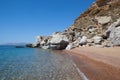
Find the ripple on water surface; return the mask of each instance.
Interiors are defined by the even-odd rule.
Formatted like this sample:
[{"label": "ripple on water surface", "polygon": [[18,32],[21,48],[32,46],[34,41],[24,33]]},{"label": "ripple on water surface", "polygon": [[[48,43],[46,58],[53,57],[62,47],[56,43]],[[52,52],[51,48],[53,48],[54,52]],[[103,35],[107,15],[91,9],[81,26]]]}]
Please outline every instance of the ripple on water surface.
[{"label": "ripple on water surface", "polygon": [[19,48],[21,49],[13,48],[3,48],[5,49],[0,49],[0,80],[80,80],[79,74],[77,72],[75,68],[72,64],[72,62],[68,55],[63,53],[59,51],[55,51],[39,49],[25,48]]}]

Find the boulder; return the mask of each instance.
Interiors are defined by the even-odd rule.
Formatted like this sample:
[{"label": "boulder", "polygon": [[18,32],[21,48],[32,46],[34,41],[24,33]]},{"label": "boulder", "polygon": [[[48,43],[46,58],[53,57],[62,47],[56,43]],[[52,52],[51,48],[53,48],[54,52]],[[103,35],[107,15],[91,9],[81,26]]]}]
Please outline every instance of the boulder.
[{"label": "boulder", "polygon": [[64,49],[66,48],[69,42],[69,40],[66,35],[63,35],[59,33],[56,33],[56,35],[55,33],[50,41],[50,49],[55,49],[59,50]]},{"label": "boulder", "polygon": [[69,50],[76,47],[79,47],[79,42],[80,44],[81,37],[78,37],[74,42],[70,43],[67,45],[66,50]]},{"label": "boulder", "polygon": [[73,42],[72,42],[74,46],[74,47],[78,47],[81,39],[81,37],[79,37]]},{"label": "boulder", "polygon": [[74,44],[73,43],[69,43],[66,48],[66,50],[70,50],[74,48]]},{"label": "boulder", "polygon": [[96,31],[96,26],[92,25],[90,25],[87,30],[90,32],[92,32]]},{"label": "boulder", "polygon": [[87,37],[86,36],[82,36],[82,37],[79,43],[81,45],[86,45],[87,41]]},{"label": "boulder", "polygon": [[81,37],[81,33],[79,32],[75,32],[75,34],[74,38],[76,39],[80,37]]},{"label": "boulder", "polygon": [[36,43],[45,44],[51,39],[51,36],[37,36],[36,39]]},{"label": "boulder", "polygon": [[98,22],[98,23],[103,25],[109,23],[111,20],[111,16],[101,16],[99,17],[95,17],[95,18]]},{"label": "boulder", "polygon": [[93,43],[94,42],[93,39],[87,39],[88,44],[89,43]]},{"label": "boulder", "polygon": [[36,38],[36,42],[33,44],[31,45],[34,47],[41,47],[41,48],[48,44],[51,39],[51,36],[37,36]]},{"label": "boulder", "polygon": [[106,32],[109,33],[115,29],[116,27],[120,26],[120,19],[117,20],[117,21],[110,25]]},{"label": "boulder", "polygon": [[52,44],[48,47],[51,49],[56,50],[60,50],[60,45],[54,45]]},{"label": "boulder", "polygon": [[95,44],[100,44],[103,38],[100,36],[95,36],[94,35],[93,40]]},{"label": "boulder", "polygon": [[76,41],[73,42],[68,44],[66,48],[66,50],[69,50],[76,47],[79,47],[81,38],[80,36]]},{"label": "boulder", "polygon": [[42,46],[42,49],[49,49],[51,47],[48,45],[44,45],[46,46]]},{"label": "boulder", "polygon": [[45,45],[46,44],[45,40],[43,40],[39,43],[42,45]]},{"label": "boulder", "polygon": [[66,35],[64,35],[57,33],[59,34],[55,34],[53,35],[51,40],[50,41],[51,44],[57,44],[61,43],[61,41],[69,42],[69,41]]},{"label": "boulder", "polygon": [[113,44],[110,42],[112,41],[106,40],[103,42],[102,41],[102,45],[105,47],[113,47]]},{"label": "boulder", "polygon": [[118,27],[117,27],[110,32],[109,40],[111,41],[114,46],[120,46],[120,26]]},{"label": "boulder", "polygon": [[61,41],[60,43],[54,44],[50,44],[50,49],[57,50],[62,50],[66,48],[69,43],[65,41]]},{"label": "boulder", "polygon": [[120,19],[117,20],[117,21],[110,25],[110,26],[106,32],[108,35],[108,40],[110,40],[112,45],[115,46],[120,46]]}]

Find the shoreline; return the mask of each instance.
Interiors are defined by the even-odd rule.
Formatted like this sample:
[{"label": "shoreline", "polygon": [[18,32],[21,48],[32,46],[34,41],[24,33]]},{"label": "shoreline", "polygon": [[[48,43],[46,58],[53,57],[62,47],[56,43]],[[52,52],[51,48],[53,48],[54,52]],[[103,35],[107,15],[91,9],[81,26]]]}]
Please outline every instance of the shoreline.
[{"label": "shoreline", "polygon": [[65,52],[69,54],[73,61],[80,70],[81,71],[82,71],[89,80],[120,80],[120,75],[119,77],[120,71],[120,61],[119,63],[120,59],[120,47],[108,48],[104,48],[88,47],[82,47],[78,48],[75,48],[71,50],[65,50]]}]

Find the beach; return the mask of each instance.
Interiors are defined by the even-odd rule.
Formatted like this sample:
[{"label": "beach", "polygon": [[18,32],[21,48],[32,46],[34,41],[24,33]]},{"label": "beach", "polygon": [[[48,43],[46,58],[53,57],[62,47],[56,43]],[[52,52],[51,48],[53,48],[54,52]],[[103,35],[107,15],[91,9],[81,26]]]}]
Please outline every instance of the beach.
[{"label": "beach", "polygon": [[105,48],[89,47],[77,47],[79,48],[75,48],[71,50],[65,51],[69,54],[73,61],[82,73],[84,73],[85,76],[90,80],[120,80],[120,75],[119,77],[120,73],[120,47]]}]

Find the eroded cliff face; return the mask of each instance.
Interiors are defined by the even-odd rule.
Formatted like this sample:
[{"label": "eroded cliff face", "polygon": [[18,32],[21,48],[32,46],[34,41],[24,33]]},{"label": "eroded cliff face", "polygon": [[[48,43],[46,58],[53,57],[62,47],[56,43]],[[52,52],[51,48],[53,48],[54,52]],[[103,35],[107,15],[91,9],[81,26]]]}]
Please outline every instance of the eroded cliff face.
[{"label": "eroded cliff face", "polygon": [[62,32],[57,32],[55,33],[51,36],[38,36],[37,39],[36,43],[31,46],[35,47],[40,47],[46,49],[64,49],[66,48],[67,50],[71,49],[75,47],[90,46],[101,47],[105,47],[120,46],[120,0],[97,0],[94,4],[83,13],[75,20],[74,24],[67,29]]},{"label": "eroded cliff face", "polygon": [[[117,36],[119,35],[115,34],[116,33],[120,33],[120,31],[117,29],[117,31],[116,32],[112,31],[109,32],[106,31],[112,26],[113,27],[112,25],[114,25],[114,28],[113,30],[115,29],[115,23],[119,25],[117,26],[116,25],[116,29],[117,27],[119,28],[120,24],[119,21],[120,23],[119,19],[120,21],[120,0],[97,0],[97,1],[93,3],[94,4],[89,7],[91,8],[89,8],[77,18],[72,26],[68,28],[67,32],[74,31],[76,35],[76,33],[78,33],[82,35],[80,36],[85,36],[88,38],[86,39],[94,40],[92,39],[96,36],[102,37],[102,41],[101,41],[102,43],[100,44],[108,44],[109,42],[109,46],[116,45],[120,45],[119,43],[113,44],[117,41],[120,42],[117,40],[120,40],[120,37]],[[114,36],[118,35],[116,36],[118,37],[113,37],[116,39],[112,40],[114,39],[110,39],[111,35]],[[77,40],[75,38],[74,36],[73,43],[74,41],[74,39]],[[109,33],[111,32],[111,33],[111,34]],[[114,32],[113,34],[112,32]],[[93,43],[92,45],[94,45]]]},{"label": "eroded cliff face", "polygon": [[[93,25],[99,28],[99,30],[102,28],[102,30],[106,30],[106,27],[107,29],[109,25],[117,20],[120,16],[120,0],[98,0],[94,3],[93,4],[90,8],[89,8],[76,19],[73,25],[73,28],[76,28],[84,30],[86,29],[91,25]],[[104,17],[102,16],[107,16],[111,17],[111,21],[108,23],[107,23],[104,25],[99,24],[97,20],[96,21],[96,17]],[[99,31],[97,32],[100,33]]]}]

